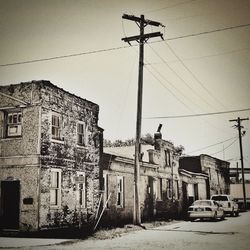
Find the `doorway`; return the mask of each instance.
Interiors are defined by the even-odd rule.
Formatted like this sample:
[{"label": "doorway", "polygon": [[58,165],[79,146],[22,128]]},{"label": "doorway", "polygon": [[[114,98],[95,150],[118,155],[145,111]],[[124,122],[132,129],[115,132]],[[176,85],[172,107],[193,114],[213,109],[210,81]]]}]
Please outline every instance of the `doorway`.
[{"label": "doorway", "polygon": [[20,204],[20,181],[2,181],[1,184],[1,228],[8,229],[18,229],[19,227],[19,214],[20,208],[19,210]]}]

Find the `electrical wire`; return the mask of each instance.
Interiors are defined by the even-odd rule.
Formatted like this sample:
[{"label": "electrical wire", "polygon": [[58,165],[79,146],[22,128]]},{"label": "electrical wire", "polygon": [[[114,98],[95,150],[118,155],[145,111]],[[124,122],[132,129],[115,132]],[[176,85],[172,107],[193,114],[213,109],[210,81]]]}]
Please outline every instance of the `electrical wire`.
[{"label": "electrical wire", "polygon": [[225,108],[226,108],[224,104],[215,97],[204,85],[196,76],[187,66],[183,61],[176,53],[169,44],[165,41],[164,44],[168,45],[167,46],[179,61],[183,66],[192,76],[199,84],[209,95],[210,96],[218,103]]},{"label": "electrical wire", "polygon": [[206,113],[194,114],[184,115],[170,116],[166,116],[150,117],[145,117],[142,119],[170,119],[181,118],[185,118],[201,116],[207,116],[223,114],[230,113],[240,112],[249,111],[250,109],[250,108],[244,108],[246,109],[241,109],[225,111],[216,112]]},{"label": "electrical wire", "polygon": [[116,47],[105,49],[96,50],[83,52],[73,54],[57,56],[54,57],[44,58],[37,59],[24,61],[11,63],[5,64],[0,65],[0,67],[12,66],[16,65],[25,64],[33,63],[45,61],[48,61],[60,59],[74,57],[81,56],[85,55],[94,54],[111,51],[123,49],[131,47],[129,46],[119,46],[121,47]]},{"label": "electrical wire", "polygon": [[[216,107],[210,104],[210,103],[200,96],[198,92],[193,88],[179,75],[178,74],[175,70],[173,70],[165,60],[161,57],[157,51],[155,51],[155,50],[150,44],[148,45],[151,49],[162,61],[179,79],[189,88],[192,92],[193,93],[198,97],[199,97],[199,99],[214,109]],[[179,60],[178,56],[177,59]]]},{"label": "electrical wire", "polygon": [[[12,66],[25,64],[34,63],[46,61],[48,61],[60,59],[74,57],[86,55],[99,53],[117,50],[128,48],[135,46],[139,46],[137,45],[133,45],[129,46],[122,46],[104,49],[89,51],[72,54],[57,56],[53,57],[36,59],[24,61],[9,63],[5,64],[1,64],[0,67],[3,67]],[[207,31],[202,32],[198,33],[191,34],[180,36],[175,37],[166,39],[164,40],[169,41],[176,40],[184,38],[193,37],[211,33],[223,31],[237,28],[246,27],[250,25],[250,22],[249,24],[245,24],[234,26],[226,27],[224,28]],[[160,41],[155,41],[149,43],[157,43],[162,42],[162,40]]]},{"label": "electrical wire", "polygon": [[202,148],[191,151],[186,153],[188,155],[193,153],[198,152],[203,150],[217,145],[222,144],[226,142],[236,138],[237,137],[234,137],[227,139],[223,141],[218,142],[214,144],[206,146]]},{"label": "electrical wire", "polygon": [[178,3],[168,6],[162,7],[163,8],[154,9],[146,11],[143,12],[145,13],[149,13],[161,11],[166,9],[173,8],[180,5],[186,4],[191,2],[198,1],[196,0],[189,0],[187,1],[186,1]]},{"label": "electrical wire", "polygon": [[238,141],[238,138],[235,140],[230,144],[226,147],[221,150],[214,153],[210,154],[211,156],[222,152],[229,148],[230,147],[237,141]]},{"label": "electrical wire", "polygon": [[205,31],[197,33],[184,35],[171,38],[165,39],[168,41],[170,41],[180,39],[191,37],[194,37],[202,35],[209,34],[217,32],[229,30],[239,28],[250,26],[250,23],[246,23],[248,24],[244,24],[232,26],[216,29],[215,30]]}]

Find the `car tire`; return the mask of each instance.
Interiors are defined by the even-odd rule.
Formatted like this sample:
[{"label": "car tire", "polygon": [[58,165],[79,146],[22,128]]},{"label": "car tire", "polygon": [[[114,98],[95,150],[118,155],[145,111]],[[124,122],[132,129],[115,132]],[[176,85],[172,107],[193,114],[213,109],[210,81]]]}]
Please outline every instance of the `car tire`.
[{"label": "car tire", "polygon": [[235,217],[238,217],[239,215],[239,211],[235,211]]},{"label": "car tire", "polygon": [[222,222],[225,218],[224,212],[222,216],[221,217]]},{"label": "car tire", "polygon": [[215,211],[214,215],[211,219],[212,221],[216,221],[217,219],[217,212]]},{"label": "car tire", "polygon": [[232,212],[230,214],[231,217],[234,217],[234,210],[232,210]]}]

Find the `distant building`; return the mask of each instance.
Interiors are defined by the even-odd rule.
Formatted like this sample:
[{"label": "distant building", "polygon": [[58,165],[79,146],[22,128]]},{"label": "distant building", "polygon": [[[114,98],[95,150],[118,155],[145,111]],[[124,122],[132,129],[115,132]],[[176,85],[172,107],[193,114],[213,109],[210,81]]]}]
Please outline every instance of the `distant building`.
[{"label": "distant building", "polygon": [[89,221],[90,217],[95,213],[98,202],[100,186],[99,180],[101,172],[99,166],[100,157],[102,149],[102,129],[98,127],[99,106],[96,104],[69,93],[47,81],[34,81],[0,87],[0,194],[1,198],[0,211],[1,229],[16,229],[22,231],[35,231],[43,229],[78,225]]},{"label": "distant building", "polygon": [[[180,170],[184,170],[188,171],[207,175],[206,184],[206,198],[208,199],[214,194],[229,194],[230,188],[229,167],[230,163],[226,161],[221,160],[205,154],[201,154],[200,156],[189,156],[181,157],[179,161]],[[196,192],[194,191],[194,197]],[[201,188],[204,189],[204,187]]]}]

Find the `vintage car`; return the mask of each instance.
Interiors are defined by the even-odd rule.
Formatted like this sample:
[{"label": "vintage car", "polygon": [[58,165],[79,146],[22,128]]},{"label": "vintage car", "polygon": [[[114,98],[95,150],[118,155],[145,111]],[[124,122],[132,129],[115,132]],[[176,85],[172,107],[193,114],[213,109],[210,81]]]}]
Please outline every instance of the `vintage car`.
[{"label": "vintage car", "polygon": [[215,201],[211,200],[196,200],[188,209],[188,217],[190,221],[194,221],[196,219],[202,219],[200,220],[206,219],[217,220],[217,218],[220,218],[222,221],[224,218],[224,211],[221,205]]},{"label": "vintage car", "polygon": [[237,203],[233,198],[232,196],[224,194],[220,194],[216,195],[213,195],[211,196],[211,200],[213,200],[219,203],[223,207],[225,215],[226,214],[230,214],[232,216],[238,216],[239,214],[239,208]]}]

